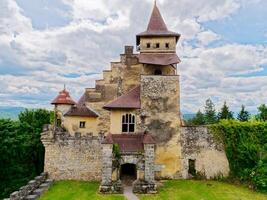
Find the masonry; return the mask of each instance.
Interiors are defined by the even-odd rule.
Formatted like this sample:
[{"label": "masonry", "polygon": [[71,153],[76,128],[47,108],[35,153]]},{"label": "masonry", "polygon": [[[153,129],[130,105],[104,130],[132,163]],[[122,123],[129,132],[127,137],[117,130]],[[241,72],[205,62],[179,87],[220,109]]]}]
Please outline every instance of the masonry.
[{"label": "masonry", "polygon": [[56,130],[51,126],[45,128],[43,133],[41,137],[45,148],[45,162],[44,171],[49,172],[49,177],[55,180],[101,180],[102,156],[101,143],[102,137],[92,136],[82,136],[79,134],[74,135],[76,136],[71,136],[66,132],[60,129]]}]

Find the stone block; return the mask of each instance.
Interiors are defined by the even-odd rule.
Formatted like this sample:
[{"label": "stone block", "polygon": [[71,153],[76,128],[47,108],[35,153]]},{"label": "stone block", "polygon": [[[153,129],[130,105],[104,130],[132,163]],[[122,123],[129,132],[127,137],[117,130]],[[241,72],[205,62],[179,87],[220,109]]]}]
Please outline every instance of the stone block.
[{"label": "stone block", "polygon": [[45,190],[43,188],[40,188],[35,190],[34,189],[33,194],[34,194],[38,196],[40,196]]},{"label": "stone block", "polygon": [[30,195],[26,196],[25,200],[37,200],[38,198],[38,196],[33,194],[34,195]]}]

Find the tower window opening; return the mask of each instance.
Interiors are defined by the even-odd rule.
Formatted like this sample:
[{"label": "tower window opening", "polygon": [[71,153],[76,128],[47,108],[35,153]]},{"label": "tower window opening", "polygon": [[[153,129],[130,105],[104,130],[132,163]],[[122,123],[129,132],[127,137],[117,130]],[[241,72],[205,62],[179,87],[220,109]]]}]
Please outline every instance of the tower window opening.
[{"label": "tower window opening", "polygon": [[147,48],[150,48],[152,46],[150,45],[152,44],[148,43],[146,44]]},{"label": "tower window opening", "polygon": [[85,121],[81,121],[80,124],[80,128],[85,128],[86,121],[85,123]]},{"label": "tower window opening", "polygon": [[188,160],[188,164],[189,168],[188,166],[188,172],[191,176],[195,176],[196,174],[196,168],[195,164],[196,160],[192,159],[190,159]]},{"label": "tower window opening", "polygon": [[122,116],[122,132],[127,133],[131,133],[135,131],[135,115],[131,114],[126,114]]},{"label": "tower window opening", "polygon": [[160,48],[160,44],[158,43],[156,43],[156,48]]},{"label": "tower window opening", "polygon": [[162,75],[162,71],[160,69],[156,69],[154,72],[154,75]]},{"label": "tower window opening", "polygon": [[166,43],[165,46],[167,48],[169,48],[169,43]]}]

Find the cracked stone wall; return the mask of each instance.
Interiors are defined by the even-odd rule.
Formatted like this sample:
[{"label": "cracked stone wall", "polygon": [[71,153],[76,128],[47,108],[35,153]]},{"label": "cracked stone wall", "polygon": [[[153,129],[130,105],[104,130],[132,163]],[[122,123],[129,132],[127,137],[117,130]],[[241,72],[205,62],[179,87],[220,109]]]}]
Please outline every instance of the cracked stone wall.
[{"label": "cracked stone wall", "polygon": [[143,129],[151,133],[156,141],[155,158],[155,170],[157,178],[179,178],[181,174],[181,146],[179,142],[180,136],[180,99],[179,76],[174,75],[170,76],[164,76],[142,75],[141,78],[141,121],[139,126]]},{"label": "cracked stone wall", "polygon": [[217,141],[213,136],[208,130],[207,127],[201,126],[195,127],[181,127],[181,133],[182,155],[183,159],[182,160],[183,169],[182,174],[183,178],[189,178],[188,170],[189,166],[189,159],[195,160],[195,170],[208,178],[212,178],[220,175],[227,176],[229,172],[229,164],[225,153],[223,144]]},{"label": "cracked stone wall", "polygon": [[45,162],[44,171],[49,173],[50,178],[57,180],[83,180],[87,181],[92,180],[101,180],[102,156],[101,141],[101,137],[95,136],[81,136],[78,134],[72,136],[65,132],[54,132],[50,130],[43,133],[41,139],[45,147]]}]

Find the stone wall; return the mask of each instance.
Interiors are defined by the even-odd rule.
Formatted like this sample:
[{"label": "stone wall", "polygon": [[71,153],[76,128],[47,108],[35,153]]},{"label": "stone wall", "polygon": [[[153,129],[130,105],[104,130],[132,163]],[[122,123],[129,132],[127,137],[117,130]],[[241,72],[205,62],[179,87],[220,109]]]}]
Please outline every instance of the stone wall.
[{"label": "stone wall", "polygon": [[182,174],[183,178],[190,178],[190,174],[188,173],[189,165],[189,159],[195,161],[195,167],[196,171],[202,175],[206,176],[206,178],[211,178],[223,175],[223,176],[227,176],[229,172],[229,164],[225,153],[223,144],[222,144],[215,139],[211,133],[209,133],[208,128],[203,126],[198,126],[196,127],[181,127],[181,133],[182,155],[182,163],[183,167]]},{"label": "stone wall", "polygon": [[153,135],[153,137],[156,141],[155,155],[156,173],[157,178],[179,178],[181,169],[181,147],[179,142],[180,138],[180,99],[179,76],[164,76],[142,75],[141,78],[141,124],[139,125],[142,129],[142,131],[147,131]]},{"label": "stone wall", "polygon": [[31,200],[38,199],[39,196],[43,193],[48,190],[49,187],[53,181],[51,179],[47,179],[48,174],[46,173],[41,173],[40,176],[36,176],[33,180],[29,181],[27,185],[21,187],[19,190],[12,193],[9,198],[3,199],[6,200],[20,200],[27,199]]},{"label": "stone wall", "polygon": [[45,163],[44,170],[49,173],[50,177],[55,180],[83,180],[87,181],[92,180],[101,180],[102,156],[101,144],[102,136],[82,136],[77,133],[73,136],[69,135],[69,133],[58,130],[51,130],[51,126],[50,129],[48,129],[42,133],[41,139],[45,147]]}]

